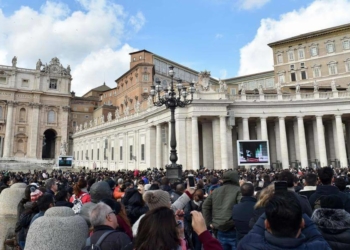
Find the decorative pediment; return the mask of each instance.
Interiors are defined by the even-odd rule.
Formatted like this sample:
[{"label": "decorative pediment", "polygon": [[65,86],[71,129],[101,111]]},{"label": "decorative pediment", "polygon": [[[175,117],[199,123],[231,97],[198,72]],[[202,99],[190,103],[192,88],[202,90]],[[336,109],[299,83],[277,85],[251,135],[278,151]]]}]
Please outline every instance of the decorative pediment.
[{"label": "decorative pediment", "polygon": [[40,71],[47,73],[49,73],[53,75],[59,75],[70,76],[70,74],[71,70],[69,65],[68,64],[67,68],[64,68],[57,57],[53,57],[55,58],[52,58],[49,64],[45,64],[42,70]]}]

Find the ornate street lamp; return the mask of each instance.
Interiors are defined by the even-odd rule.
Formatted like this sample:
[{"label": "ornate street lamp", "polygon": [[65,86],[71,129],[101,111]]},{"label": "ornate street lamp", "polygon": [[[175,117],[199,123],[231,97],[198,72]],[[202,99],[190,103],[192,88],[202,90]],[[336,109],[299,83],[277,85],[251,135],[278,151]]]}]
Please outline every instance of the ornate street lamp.
[{"label": "ornate street lamp", "polygon": [[[176,107],[184,107],[192,103],[193,99],[193,95],[195,91],[194,82],[190,83],[190,87],[188,89],[183,86],[181,78],[177,80],[176,86],[174,86],[174,67],[170,65],[169,70],[169,75],[171,78],[171,85],[169,90],[165,87],[164,91],[160,81],[156,81],[156,85],[151,86],[150,96],[152,96],[153,104],[159,107],[164,105],[171,110],[171,117],[170,121],[171,125],[171,139],[170,144],[171,148],[170,153],[170,159],[171,163],[167,165],[166,164],[167,176],[170,179],[177,179],[181,178],[182,174],[182,165],[179,165],[176,163],[178,159],[176,147],[177,143],[176,141],[175,120],[175,111]],[[186,98],[190,95],[190,99]],[[163,93],[161,96],[161,91]]]}]

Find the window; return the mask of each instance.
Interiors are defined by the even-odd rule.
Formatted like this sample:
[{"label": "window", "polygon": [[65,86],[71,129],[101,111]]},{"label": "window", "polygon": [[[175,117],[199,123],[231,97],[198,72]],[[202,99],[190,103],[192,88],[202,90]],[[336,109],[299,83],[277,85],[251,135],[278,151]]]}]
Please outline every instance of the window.
[{"label": "window", "polygon": [[163,89],[167,89],[168,87],[167,81],[165,79],[164,81],[163,79],[162,84]]},{"label": "window", "polygon": [[333,53],[335,51],[334,46],[334,44],[332,43],[330,43],[326,45],[327,51],[329,53]]},{"label": "window", "polygon": [[288,54],[289,61],[294,61],[294,51],[289,51]]},{"label": "window", "polygon": [[304,49],[299,49],[298,51],[299,59],[304,59],[305,58],[304,53]]},{"label": "window", "polygon": [[130,161],[133,160],[133,145],[128,146],[130,147],[129,151],[130,149],[129,155],[130,153]]},{"label": "window", "polygon": [[274,83],[274,78],[269,78],[267,79],[266,80],[266,88],[274,88],[275,84]]},{"label": "window", "polygon": [[55,112],[52,110],[51,109],[48,113],[48,123],[55,123],[55,119],[56,121],[55,116]]},{"label": "window", "polygon": [[303,80],[307,79],[306,72],[307,71],[301,71],[301,79]]},{"label": "window", "polygon": [[314,67],[313,73],[314,71],[314,77],[321,77],[321,71],[320,67]]},{"label": "window", "polygon": [[285,81],[285,79],[284,74],[282,74],[278,75],[279,84],[280,83],[284,83]]},{"label": "window", "polygon": [[350,72],[350,58],[346,60],[345,63],[345,67],[347,72]]},{"label": "window", "polygon": [[21,108],[20,111],[19,121],[21,122],[25,122],[26,121],[25,117],[26,119],[26,112],[25,108]]},{"label": "window", "polygon": [[136,61],[136,58],[134,56],[133,61]]},{"label": "window", "polygon": [[300,68],[303,69],[305,68],[305,63],[300,63]]},{"label": "window", "polygon": [[317,47],[312,47],[311,50],[311,56],[317,56],[318,55],[318,51]]},{"label": "window", "polygon": [[145,144],[141,144],[141,161],[145,161]]},{"label": "window", "polygon": [[85,119],[88,119],[90,117],[87,115],[85,115]]},{"label": "window", "polygon": [[291,81],[296,81],[296,76],[295,72],[292,72],[291,75]]},{"label": "window", "polygon": [[143,80],[144,82],[148,82],[149,80],[149,75],[147,74],[143,74]]},{"label": "window", "polygon": [[29,80],[27,79],[22,79],[22,87],[29,87]]},{"label": "window", "polygon": [[120,153],[119,151],[120,155],[120,161],[124,160],[123,159],[123,148],[124,147],[120,146]]},{"label": "window", "polygon": [[1,85],[5,85],[6,83],[6,77],[0,77],[0,83]]},{"label": "window", "polygon": [[76,126],[76,121],[73,121],[72,125],[74,129]]},{"label": "window", "polygon": [[231,95],[236,95],[236,89],[235,88],[232,88],[230,89]]},{"label": "window", "polygon": [[111,147],[111,159],[113,162],[114,158],[114,147]]},{"label": "window", "polygon": [[139,59],[142,59],[142,56],[140,56]]},{"label": "window", "polygon": [[93,160],[94,156],[93,152],[93,148],[91,151],[91,160]]},{"label": "window", "polygon": [[89,159],[88,154],[88,150],[86,150],[85,157],[87,161]]},{"label": "window", "polygon": [[282,54],[278,54],[277,57],[277,63],[283,63],[283,59]]},{"label": "window", "polygon": [[0,105],[0,119],[3,119],[3,109]]},{"label": "window", "polygon": [[336,62],[332,62],[328,64],[329,74],[331,75],[333,75],[337,74],[337,67]]},{"label": "window", "polygon": [[290,70],[294,70],[295,68],[295,66],[294,65],[290,65]]},{"label": "window", "polygon": [[97,150],[97,160],[99,160],[99,147]]},{"label": "window", "polygon": [[343,43],[343,49],[345,50],[349,50],[350,48],[350,40],[344,40]]},{"label": "window", "polygon": [[50,79],[49,89],[57,89],[57,79]]}]

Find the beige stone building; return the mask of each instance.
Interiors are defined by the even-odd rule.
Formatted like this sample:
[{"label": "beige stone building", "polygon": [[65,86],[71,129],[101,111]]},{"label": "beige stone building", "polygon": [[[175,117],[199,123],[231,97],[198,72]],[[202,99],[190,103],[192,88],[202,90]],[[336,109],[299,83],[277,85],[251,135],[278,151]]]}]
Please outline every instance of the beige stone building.
[{"label": "beige stone building", "polygon": [[0,134],[1,138],[0,145],[0,155],[2,160],[37,161],[43,159],[54,159],[60,154],[61,150],[66,150],[66,144],[68,141],[68,123],[70,108],[70,95],[71,80],[70,67],[64,68],[57,57],[53,58],[49,63],[44,64],[39,60],[36,65],[35,69],[26,69],[17,67],[17,59],[15,56],[12,61],[12,66],[8,66],[0,65]]}]

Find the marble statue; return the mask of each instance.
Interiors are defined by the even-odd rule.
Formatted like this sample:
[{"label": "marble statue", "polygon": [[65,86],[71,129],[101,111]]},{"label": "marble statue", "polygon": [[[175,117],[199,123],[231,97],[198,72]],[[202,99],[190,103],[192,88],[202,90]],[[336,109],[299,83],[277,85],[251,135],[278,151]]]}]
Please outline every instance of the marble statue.
[{"label": "marble statue", "polygon": [[281,86],[279,83],[277,86],[277,93],[278,95],[282,94],[281,87]]},{"label": "marble statue", "polygon": [[299,82],[296,86],[296,93],[299,94],[300,92],[300,86]]},{"label": "marble statue", "polygon": [[104,116],[103,114],[100,118],[100,124],[104,124],[105,121]]},{"label": "marble statue", "polygon": [[71,71],[70,65],[68,65],[67,68],[67,74],[70,75]]},{"label": "marble statue", "polygon": [[84,128],[85,130],[88,126],[87,122],[85,122],[84,124]]},{"label": "marble statue", "polygon": [[107,116],[107,118],[108,122],[112,121],[112,114],[110,111]]},{"label": "marble statue", "polygon": [[245,95],[245,86],[242,82],[240,85],[241,95]]},{"label": "marble statue", "polygon": [[149,108],[153,106],[153,99],[151,95],[150,95],[147,100],[147,103]]},{"label": "marble statue", "polygon": [[263,95],[264,93],[263,92],[263,88],[262,84],[259,84],[258,87],[259,95]]},{"label": "marble statue", "polygon": [[89,125],[90,128],[93,127],[93,123],[92,120],[90,120]]},{"label": "marble statue", "polygon": [[39,59],[36,64],[36,70],[40,70],[42,65],[43,65],[40,59]]},{"label": "marble statue", "polygon": [[98,124],[98,118],[96,118],[98,117],[94,118],[94,126],[97,126]]},{"label": "marble statue", "polygon": [[337,91],[336,83],[335,80],[332,80],[331,83],[331,87],[333,92]]},{"label": "marble statue", "polygon": [[127,105],[124,110],[124,115],[127,116],[129,115],[129,108]]},{"label": "marble statue", "polygon": [[316,81],[315,80],[313,85],[314,87],[314,93],[317,93],[319,89],[318,85]]},{"label": "marble statue", "polygon": [[15,67],[16,67],[17,63],[17,58],[15,55],[12,60],[12,66]]},{"label": "marble statue", "polygon": [[139,113],[140,111],[140,102],[138,101],[136,101],[134,108],[135,109],[135,113]]},{"label": "marble statue", "polygon": [[61,144],[60,151],[60,155],[61,155],[65,156],[67,153],[67,143],[66,142],[62,142]]},{"label": "marble statue", "polygon": [[120,118],[120,113],[118,107],[115,112],[115,118],[118,119]]}]

